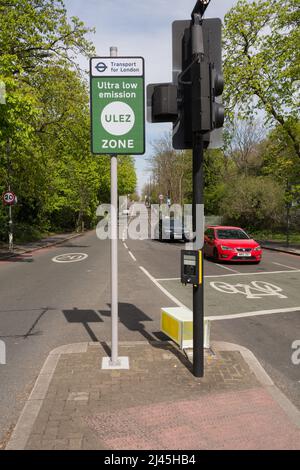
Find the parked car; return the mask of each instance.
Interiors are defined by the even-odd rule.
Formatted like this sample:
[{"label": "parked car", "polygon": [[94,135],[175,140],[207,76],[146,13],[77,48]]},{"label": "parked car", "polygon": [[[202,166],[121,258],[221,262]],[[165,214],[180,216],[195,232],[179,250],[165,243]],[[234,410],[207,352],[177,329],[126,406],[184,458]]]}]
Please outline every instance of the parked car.
[{"label": "parked car", "polygon": [[189,237],[189,231],[184,229],[184,225],[182,220],[166,217],[158,223],[155,227],[154,235],[155,233],[155,239],[164,240],[179,240],[188,241]]},{"label": "parked car", "polygon": [[240,227],[226,226],[210,226],[205,230],[204,243],[204,257],[212,258],[216,261],[228,261],[233,262],[240,261],[259,263],[262,257],[262,247],[244,231]]}]

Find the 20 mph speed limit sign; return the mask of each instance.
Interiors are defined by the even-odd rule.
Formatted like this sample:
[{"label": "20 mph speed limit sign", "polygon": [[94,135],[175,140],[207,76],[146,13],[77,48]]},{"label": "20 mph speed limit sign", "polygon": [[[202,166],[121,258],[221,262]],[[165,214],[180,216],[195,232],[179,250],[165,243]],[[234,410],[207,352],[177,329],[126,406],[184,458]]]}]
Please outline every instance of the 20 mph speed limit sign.
[{"label": "20 mph speed limit sign", "polygon": [[14,193],[10,191],[6,191],[8,192],[3,193],[2,198],[4,204],[7,205],[13,205],[15,203],[16,199],[16,197]]}]

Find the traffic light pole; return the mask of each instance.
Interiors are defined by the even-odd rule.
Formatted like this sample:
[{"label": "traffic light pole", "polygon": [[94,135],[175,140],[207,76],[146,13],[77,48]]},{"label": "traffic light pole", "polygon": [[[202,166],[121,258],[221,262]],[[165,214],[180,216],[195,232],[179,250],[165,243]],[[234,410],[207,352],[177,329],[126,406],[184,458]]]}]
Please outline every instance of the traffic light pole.
[{"label": "traffic light pole", "polygon": [[[193,127],[193,231],[196,235],[194,250],[200,250],[200,258],[201,282],[197,285],[193,285],[193,373],[195,377],[204,377],[204,309],[203,262],[203,237],[201,231],[203,231],[203,221],[200,220],[201,214],[200,207],[203,207],[204,201],[204,151],[203,136],[200,131],[195,129],[195,123],[192,123]],[[193,12],[192,17],[193,21],[192,28],[192,51],[194,61],[198,57],[200,63],[200,56],[204,53],[203,38],[201,22],[201,14]],[[199,66],[192,70],[192,86],[198,91],[200,77],[199,74]]]},{"label": "traffic light pole", "polygon": [[[200,231],[201,222],[199,219],[199,212],[196,208],[203,204],[203,186],[204,182],[203,161],[203,138],[202,134],[198,132],[194,132],[193,135],[193,232],[196,233],[195,249],[201,250],[200,263],[201,274],[203,271],[203,265],[202,246],[200,246],[199,240],[201,240]],[[203,377],[204,373],[204,300],[204,289],[203,282],[204,276],[202,276],[202,283],[198,285],[193,285],[193,373],[195,377]]]},{"label": "traffic light pole", "polygon": [[173,122],[173,148],[179,150],[192,149],[193,153],[193,231],[195,235],[194,249],[189,254],[192,258],[192,262],[182,252],[181,277],[183,283],[193,284],[193,372],[195,377],[202,377],[204,373],[204,313],[203,256],[204,234],[204,150],[211,144],[219,144],[213,130],[222,128],[224,120],[224,108],[219,99],[222,95],[224,83],[222,72],[221,43],[221,20],[217,18],[202,19],[210,0],[197,0],[191,15],[192,21],[187,20],[175,21],[172,26],[173,48],[173,83],[149,84],[147,91],[147,103],[151,110],[151,122]]}]

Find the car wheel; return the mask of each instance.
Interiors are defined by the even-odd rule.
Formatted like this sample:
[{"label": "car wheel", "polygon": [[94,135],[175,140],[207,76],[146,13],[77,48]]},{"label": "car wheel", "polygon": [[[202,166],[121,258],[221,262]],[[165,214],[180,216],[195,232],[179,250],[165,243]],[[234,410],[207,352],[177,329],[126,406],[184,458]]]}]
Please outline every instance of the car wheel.
[{"label": "car wheel", "polygon": [[219,261],[219,257],[217,248],[214,248],[213,253],[213,257],[214,261]]}]

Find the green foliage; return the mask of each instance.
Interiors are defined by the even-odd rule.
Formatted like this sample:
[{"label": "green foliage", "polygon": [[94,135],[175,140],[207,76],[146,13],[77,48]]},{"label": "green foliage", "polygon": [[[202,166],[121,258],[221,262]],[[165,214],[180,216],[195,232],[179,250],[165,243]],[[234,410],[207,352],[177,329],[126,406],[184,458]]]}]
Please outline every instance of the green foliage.
[{"label": "green foliage", "polygon": [[226,165],[227,163],[223,154],[222,150],[207,150],[205,153],[204,164],[205,186],[204,193],[205,211],[206,215],[215,215],[219,213],[219,208],[225,192],[226,186],[224,182],[224,176],[226,172]]},{"label": "green foliage", "polygon": [[227,110],[232,115],[238,106],[240,116],[247,117],[258,109],[264,110],[269,123],[278,124],[284,129],[288,140],[292,143],[295,154],[300,158],[299,141],[295,133],[295,124],[299,119],[299,86],[300,64],[300,32],[299,25],[300,17],[299,0],[258,0],[250,3],[245,0],[239,0],[225,17],[224,40],[225,60],[224,65],[225,85],[226,83],[225,98]]},{"label": "green foliage", "polygon": [[[72,230],[81,226],[83,222],[88,227],[94,225],[97,205],[101,202],[108,202],[110,189],[110,161],[108,156],[93,156],[90,152],[89,98],[86,80],[74,61],[78,53],[88,57],[94,52],[93,45],[84,38],[88,30],[78,18],[68,20],[62,0],[0,0],[0,79],[6,86],[5,104],[0,104],[0,188],[2,192],[10,185],[18,197],[18,204],[13,207],[16,234],[21,238],[34,238],[45,231],[62,230]],[[119,190],[125,193],[134,192],[136,183],[135,169],[131,157],[120,157]],[[0,206],[0,238],[6,238],[7,208]]]},{"label": "green foliage", "polygon": [[232,223],[253,229],[271,228],[280,222],[283,208],[283,188],[268,177],[244,177],[232,180],[228,185],[220,206],[222,215],[228,223]]}]

